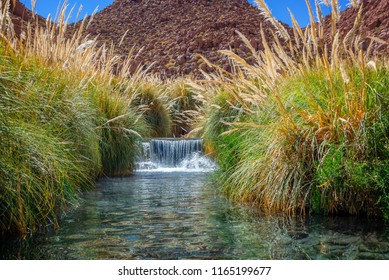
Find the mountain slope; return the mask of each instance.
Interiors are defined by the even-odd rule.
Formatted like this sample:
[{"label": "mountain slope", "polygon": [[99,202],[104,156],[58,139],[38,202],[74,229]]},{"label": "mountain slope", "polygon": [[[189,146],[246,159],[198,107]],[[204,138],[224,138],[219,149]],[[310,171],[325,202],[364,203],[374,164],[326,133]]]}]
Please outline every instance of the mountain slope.
[{"label": "mountain slope", "polygon": [[[152,71],[168,77],[191,74],[198,77],[200,73],[199,69],[210,70],[201,58],[202,55],[211,61],[228,69],[229,65],[227,60],[217,50],[231,49],[250,61],[250,53],[235,31],[243,33],[257,50],[263,49],[260,31],[262,26],[266,38],[271,41],[274,28],[261,14],[259,10],[244,0],[116,0],[113,4],[96,14],[85,35],[89,33],[93,37],[97,36],[100,43],[115,44],[119,55],[126,56],[133,47],[136,53],[141,50],[134,66],[140,63],[150,67]],[[363,10],[363,23],[360,28],[363,37],[372,36],[389,42],[389,1],[373,0],[362,0]],[[17,0],[14,6],[12,18],[18,34],[31,18],[32,13]],[[354,8],[348,8],[341,13],[338,25],[342,38],[353,27],[358,10]],[[389,54],[389,45],[374,43],[373,54]],[[325,22],[326,38],[330,38],[331,26],[331,17],[327,15]],[[44,24],[44,20],[38,16],[40,24]],[[283,24],[288,31],[292,34],[291,29]],[[77,28],[77,23],[68,29]],[[368,40],[363,45],[366,49]],[[127,35],[121,40],[124,34]]]},{"label": "mountain slope", "polygon": [[[117,44],[125,32],[127,33],[119,50],[120,54],[125,54],[133,47],[137,50],[143,48],[138,60],[147,65],[154,63],[152,70],[167,76],[193,74],[198,75],[198,69],[209,70],[199,56],[202,55],[211,61],[228,68],[228,62],[216,51],[224,49],[232,49],[245,58],[250,60],[249,52],[236,33],[237,30],[244,34],[257,50],[262,49],[260,30],[263,28],[267,39],[271,41],[271,30],[275,29],[261,14],[259,10],[244,0],[116,0],[113,4],[97,14],[91,26],[88,31],[93,35],[99,35],[100,40],[108,43],[113,41]],[[372,36],[389,41],[389,1],[373,0],[363,0],[363,22],[361,29],[363,36]],[[358,10],[354,8],[349,8],[342,12],[338,26],[343,36],[353,27]],[[389,46],[375,44],[374,53],[389,53]],[[330,15],[325,20],[327,33],[331,30]],[[284,24],[289,31],[291,30]]]},{"label": "mountain slope", "polygon": [[227,68],[227,64],[216,51],[223,49],[233,49],[242,55],[246,53],[242,41],[236,33],[237,29],[250,39],[255,48],[261,48],[260,30],[262,25],[266,36],[270,36],[271,24],[267,22],[257,9],[244,0],[135,0],[118,0],[96,15],[88,31],[93,35],[99,35],[99,39],[107,43],[112,40],[118,44],[124,33],[128,30],[120,49],[121,54],[126,54],[133,46],[137,50],[143,48],[138,59],[147,65],[155,63],[152,70],[168,76],[189,74],[197,71],[199,67],[206,70],[206,66],[199,56],[202,55],[214,62],[219,62]]},{"label": "mountain slope", "polygon": [[11,11],[10,15],[14,28],[15,31],[18,36],[22,33],[23,30],[26,30],[28,23],[33,23],[32,27],[36,23],[37,23],[41,26],[45,26],[45,22],[46,22],[44,18],[40,16],[35,14],[35,16],[34,16],[32,11],[28,9],[25,5],[18,0],[14,0],[10,1],[10,11]]},{"label": "mountain slope", "polygon": [[[370,36],[378,38],[387,42],[389,42],[389,1],[377,0],[361,0],[362,10],[362,18],[359,32],[361,33],[364,39]],[[349,8],[340,13],[340,20],[338,24],[338,28],[340,31],[343,38],[352,28],[359,10],[354,8]],[[373,53],[378,54],[389,54],[389,44],[384,44],[374,43],[373,48]],[[329,15],[325,21],[327,25],[329,34],[331,17]],[[364,44],[364,48],[367,48],[369,40],[366,40]]]}]

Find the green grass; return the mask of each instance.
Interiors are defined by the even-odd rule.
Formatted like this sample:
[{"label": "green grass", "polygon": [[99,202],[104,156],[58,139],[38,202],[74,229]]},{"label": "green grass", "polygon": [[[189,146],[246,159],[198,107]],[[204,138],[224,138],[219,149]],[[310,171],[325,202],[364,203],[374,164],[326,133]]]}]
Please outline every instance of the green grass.
[{"label": "green grass", "polygon": [[[331,36],[332,42],[325,47],[319,44],[324,34],[322,25],[315,25],[299,35],[299,40],[292,42],[282,29],[279,34],[285,37],[269,43],[263,36],[265,50],[257,53],[242,34],[242,40],[248,45],[257,61],[252,66],[231,51],[222,51],[233,63],[233,74],[221,70],[206,77],[209,81],[198,92],[207,97],[197,129],[214,152],[221,168],[218,176],[221,187],[233,200],[247,201],[269,212],[281,211],[291,214],[307,213],[311,212],[327,214],[344,213],[348,214],[378,216],[388,218],[388,174],[388,103],[389,95],[388,68],[385,57],[373,57],[357,47],[360,37],[353,35],[347,37],[348,42],[343,44],[336,29]],[[355,29],[361,23],[356,20]],[[261,5],[265,5],[263,1],[257,1]]]},{"label": "green grass", "polygon": [[331,82],[328,78],[325,69],[310,70],[303,73],[285,77],[274,87],[264,103],[253,105],[247,110],[238,111],[247,105],[247,99],[239,102],[234,95],[216,87],[213,93],[217,96],[210,104],[203,123],[203,135],[205,140],[212,143],[222,170],[220,177],[224,191],[235,200],[249,201],[259,205],[268,211],[284,211],[292,214],[310,211],[327,214],[335,213],[362,214],[388,217],[388,146],[388,107],[389,93],[388,70],[386,66],[380,66],[375,70],[359,70],[354,67],[346,68],[351,81],[345,85],[341,74],[337,71],[331,72]]},{"label": "green grass", "polygon": [[0,231],[4,234],[12,234],[16,233],[24,235],[48,224],[58,225],[59,215],[68,208],[77,205],[79,193],[93,186],[95,180],[100,176],[122,175],[130,173],[133,167],[136,153],[136,143],[140,138],[140,134],[149,133],[149,128],[137,109],[130,106],[130,101],[127,97],[116,92],[116,88],[110,84],[94,82],[87,87],[81,87],[80,82],[64,72],[44,67],[31,59],[27,61],[16,53],[1,44],[0,53],[0,188]]},{"label": "green grass", "polygon": [[25,235],[47,225],[53,224],[57,227],[60,215],[68,208],[77,205],[80,192],[93,186],[96,179],[101,176],[120,176],[129,174],[133,171],[135,158],[138,151],[138,142],[142,137],[159,136],[168,136],[171,128],[170,114],[166,100],[158,95],[165,87],[139,67],[135,72],[131,69],[133,54],[122,59],[115,55],[115,47],[99,46],[96,40],[83,35],[88,22],[85,20],[80,23],[71,38],[67,37],[66,5],[60,9],[56,25],[48,20],[44,26],[25,25],[25,37],[22,42],[16,37],[11,23],[8,19],[8,0],[5,5],[1,4],[0,15],[4,20],[0,22],[0,173],[0,234],[16,234]]},{"label": "green grass", "polygon": [[196,93],[192,90],[190,85],[188,84],[192,82],[191,80],[186,80],[181,78],[177,78],[177,79],[167,82],[166,97],[171,118],[172,134],[176,137],[184,137],[188,135],[191,131],[194,124],[194,120],[198,117],[199,109],[203,103],[198,97]]},{"label": "green grass", "polygon": [[144,82],[139,83],[135,90],[133,99],[131,104],[139,109],[144,117],[147,123],[151,129],[151,133],[147,136],[152,137],[167,137],[171,136],[172,122],[170,113],[168,109],[168,103],[166,99],[163,94],[164,90],[164,86],[146,81],[142,81]]}]

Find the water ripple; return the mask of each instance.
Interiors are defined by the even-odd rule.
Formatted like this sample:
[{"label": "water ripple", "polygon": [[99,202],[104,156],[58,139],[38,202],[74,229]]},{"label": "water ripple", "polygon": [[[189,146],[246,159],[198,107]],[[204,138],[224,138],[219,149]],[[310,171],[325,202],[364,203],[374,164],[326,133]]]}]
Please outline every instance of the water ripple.
[{"label": "water ripple", "polygon": [[306,219],[283,217],[268,217],[249,207],[233,205],[218,192],[205,173],[141,173],[131,177],[101,180],[95,191],[85,194],[85,200],[81,207],[70,213],[63,219],[61,228],[57,232],[46,235],[39,235],[26,240],[14,240],[0,243],[0,256],[4,259],[389,259],[389,233],[386,227],[378,222],[344,217],[313,217]]}]

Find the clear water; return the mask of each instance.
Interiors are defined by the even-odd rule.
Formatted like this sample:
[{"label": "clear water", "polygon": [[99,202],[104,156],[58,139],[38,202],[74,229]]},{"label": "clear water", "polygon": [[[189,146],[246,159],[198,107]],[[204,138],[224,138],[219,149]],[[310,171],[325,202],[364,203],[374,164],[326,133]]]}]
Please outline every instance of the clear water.
[{"label": "clear water", "polygon": [[26,240],[2,240],[0,247],[0,259],[385,259],[389,259],[389,230],[381,222],[344,217],[312,217],[304,220],[284,217],[268,217],[249,207],[231,204],[226,198],[217,191],[214,184],[210,182],[208,173],[200,172],[144,172],[126,178],[106,179],[99,181],[95,190],[84,195],[84,201],[79,208],[67,214],[63,219],[59,230],[48,234],[39,234]]}]

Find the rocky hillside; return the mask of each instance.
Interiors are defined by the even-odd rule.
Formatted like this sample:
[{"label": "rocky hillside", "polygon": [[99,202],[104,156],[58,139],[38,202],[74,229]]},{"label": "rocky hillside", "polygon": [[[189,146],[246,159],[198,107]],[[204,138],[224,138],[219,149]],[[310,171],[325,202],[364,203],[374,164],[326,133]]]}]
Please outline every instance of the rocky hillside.
[{"label": "rocky hillside", "polygon": [[[168,77],[179,75],[199,74],[199,68],[206,71],[210,68],[201,60],[201,55],[218,64],[228,69],[228,62],[217,51],[223,49],[232,49],[245,58],[250,60],[250,54],[235,31],[238,30],[246,36],[257,50],[262,48],[260,30],[262,25],[266,36],[270,38],[273,27],[260,13],[258,9],[249,4],[247,0],[118,0],[97,14],[87,32],[94,36],[98,36],[101,43],[109,43],[114,42],[120,55],[126,55],[133,48],[137,51],[141,50],[137,62],[151,67],[152,71]],[[389,1],[375,0],[362,0],[363,7],[363,24],[360,28],[365,36],[373,36],[389,42]],[[358,11],[352,7],[342,12],[339,26],[344,36],[352,27]],[[31,12],[16,0],[13,18],[16,28],[20,32],[20,26],[31,18]],[[389,45],[375,44],[374,53],[384,53],[389,54]],[[331,28],[330,19],[328,16],[325,21],[328,34]],[[125,33],[127,33],[120,46],[118,45]],[[291,29],[284,25],[289,31]]]},{"label": "rocky hillside", "polygon": [[[191,73],[198,73],[198,69],[209,70],[206,64],[200,59],[201,54],[211,61],[228,68],[228,62],[216,51],[223,49],[232,49],[245,58],[250,59],[250,55],[236,32],[237,29],[246,36],[257,50],[262,48],[260,30],[262,25],[266,36],[270,38],[273,27],[260,13],[258,9],[249,4],[247,0],[116,0],[113,4],[96,15],[94,20],[88,31],[93,35],[99,35],[102,41],[109,42],[113,39],[116,44],[127,30],[127,34],[119,50],[121,54],[125,54],[134,46],[136,50],[143,49],[138,60],[147,65],[154,63],[152,70],[166,76],[179,75],[185,75]],[[375,0],[363,0],[363,24],[361,28],[365,36],[374,36],[387,41],[389,40],[389,1]],[[341,13],[339,26],[344,36],[353,26],[358,11],[353,8],[349,8]],[[375,53],[389,53],[389,46],[376,44]],[[330,30],[329,16],[326,21]]]},{"label": "rocky hillside", "polygon": [[233,49],[244,55],[245,49],[242,42],[234,31],[238,30],[250,39],[255,48],[261,48],[260,30],[262,25],[268,37],[270,35],[269,31],[273,28],[256,9],[245,0],[116,0],[113,4],[96,15],[92,24],[88,30],[93,35],[99,35],[99,39],[105,42],[115,41],[119,42],[125,32],[128,31],[120,50],[121,54],[126,54],[133,46],[137,50],[143,48],[138,59],[147,65],[154,63],[152,70],[166,76],[179,75],[184,75],[196,72],[198,68],[206,70],[207,66],[200,58],[201,54],[214,62],[219,62],[227,68],[227,64],[216,51],[222,49]]},{"label": "rocky hillside", "polygon": [[[387,42],[389,42],[389,1],[385,0],[361,0],[362,8],[362,23],[360,27],[360,31],[364,38],[370,36],[378,38]],[[339,28],[341,31],[343,37],[353,27],[358,11],[358,10],[353,8],[348,8],[341,13],[339,24]],[[382,44],[374,43],[373,53],[378,54],[389,54],[389,44]],[[326,19],[327,26],[330,26],[330,18],[329,15]],[[366,48],[368,44],[369,40],[366,40],[364,46]]]},{"label": "rocky hillside", "polygon": [[33,16],[33,15],[32,11],[25,7],[24,3],[23,5],[19,0],[13,0],[11,1],[10,2],[10,7],[11,11],[10,15],[14,26],[14,29],[17,35],[20,35],[22,31],[26,28],[29,22],[31,23],[34,22],[34,25],[37,21],[39,25],[44,26],[45,26],[45,22],[46,22],[44,18],[38,15]]}]

